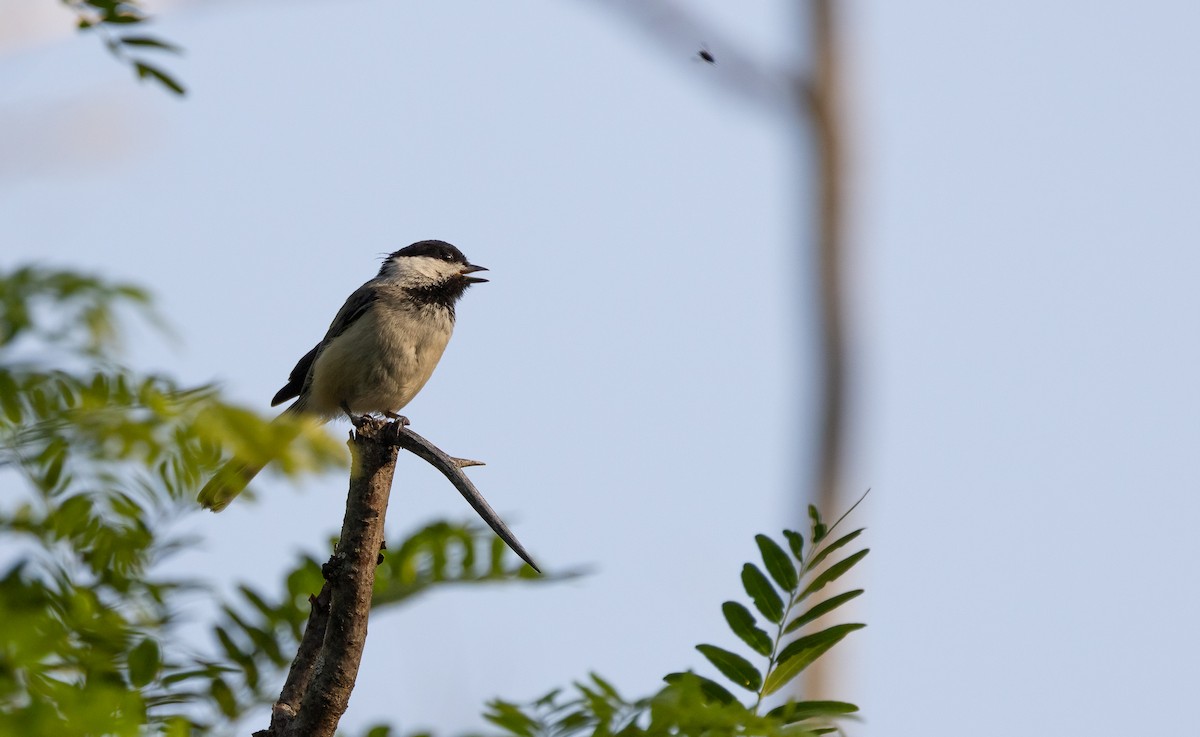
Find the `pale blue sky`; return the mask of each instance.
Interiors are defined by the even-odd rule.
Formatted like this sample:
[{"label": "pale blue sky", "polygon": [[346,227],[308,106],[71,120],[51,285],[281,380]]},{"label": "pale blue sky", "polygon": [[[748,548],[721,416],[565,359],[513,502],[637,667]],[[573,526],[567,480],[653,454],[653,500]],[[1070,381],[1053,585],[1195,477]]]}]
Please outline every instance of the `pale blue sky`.
[{"label": "pale blue sky", "polygon": [[[739,565],[756,554],[752,535],[791,524],[807,459],[812,373],[797,244],[806,225],[794,137],[784,122],[725,94],[691,44],[657,44],[597,3],[417,4],[362,1],[339,7],[289,3],[196,4],[166,11],[156,30],[189,50],[168,64],[193,91],[183,103],[138,85],[89,38],[67,38],[0,55],[0,222],[4,264],[35,258],[150,284],[182,345],[136,340],[134,356],[194,381],[219,380],[235,398],[266,410],[269,399],[351,290],[375,272],[378,255],[424,237],[447,238],[492,272],[464,301],[455,338],[433,381],[406,410],[416,429],[451,452],[487,460],[472,477],[546,567],[594,564],[594,576],[557,587],[437,593],[414,607],[376,617],[347,727],[384,718],[449,734],[474,726],[487,697],[529,698],[595,669],[635,695],[672,669],[708,667],[691,646],[706,641],[733,647],[718,606],[739,593]],[[857,387],[847,491],[875,490],[858,514],[873,552],[862,568],[864,631],[849,639],[842,694],[864,707],[851,735],[942,735],[1178,733],[1200,677],[1196,456],[1200,441],[1198,235],[1200,8],[1190,3],[953,4],[853,2],[847,17],[857,172],[852,281]],[[343,478],[331,474],[293,495],[275,478],[260,484],[262,502],[195,519],[207,543],[183,563],[220,579],[273,583],[298,549],[310,549],[340,524]],[[723,40],[780,60],[790,59],[788,2],[688,3],[722,31],[705,42],[720,61]],[[398,475],[390,529],[470,510],[435,473],[409,458]]]}]

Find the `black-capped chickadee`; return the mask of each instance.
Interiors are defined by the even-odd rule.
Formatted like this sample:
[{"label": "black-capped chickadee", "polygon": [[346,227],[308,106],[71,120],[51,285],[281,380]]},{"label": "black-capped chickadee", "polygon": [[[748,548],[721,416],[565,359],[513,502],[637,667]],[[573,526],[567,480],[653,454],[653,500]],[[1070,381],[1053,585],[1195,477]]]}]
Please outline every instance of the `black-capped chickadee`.
[{"label": "black-capped chickadee", "polygon": [[[285,386],[273,398],[272,407],[295,398],[284,414],[310,417],[325,422],[344,414],[382,413],[392,417],[413,399],[431,376],[451,336],[455,320],[455,304],[471,284],[488,281],[472,274],[487,269],[470,263],[458,248],[441,240],[425,240],[396,251],[386,258],[377,276],[353,292],[334,318],[324,338],[295,365]],[[198,495],[201,506],[220,512],[245,488],[263,466],[233,458],[214,476]]]}]

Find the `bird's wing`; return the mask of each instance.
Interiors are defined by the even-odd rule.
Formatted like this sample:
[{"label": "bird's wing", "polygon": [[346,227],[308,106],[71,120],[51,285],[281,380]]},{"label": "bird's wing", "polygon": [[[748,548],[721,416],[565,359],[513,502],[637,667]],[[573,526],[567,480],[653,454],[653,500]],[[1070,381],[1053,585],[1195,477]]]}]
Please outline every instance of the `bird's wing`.
[{"label": "bird's wing", "polygon": [[322,344],[315,346],[300,359],[289,375],[288,383],[278,391],[271,401],[271,406],[275,406],[298,396],[304,384],[309,371],[318,354]]},{"label": "bird's wing", "polygon": [[350,295],[335,317],[322,341],[302,357],[290,373],[287,384],[279,390],[272,400],[271,406],[275,406],[300,395],[309,378],[312,366],[322,350],[332,340],[342,333],[366,312],[379,297],[377,288],[369,283],[363,285]]}]

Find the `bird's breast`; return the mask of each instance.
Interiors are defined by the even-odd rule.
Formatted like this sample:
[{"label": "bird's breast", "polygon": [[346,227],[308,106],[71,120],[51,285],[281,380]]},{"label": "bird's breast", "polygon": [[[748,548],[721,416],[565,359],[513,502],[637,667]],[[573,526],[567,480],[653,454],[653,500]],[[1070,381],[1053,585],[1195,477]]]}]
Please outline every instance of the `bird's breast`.
[{"label": "bird's breast", "polygon": [[445,310],[418,309],[378,303],[370,312],[357,320],[326,346],[314,363],[309,402],[309,410],[332,417],[340,414],[344,403],[356,414],[372,412],[396,412],[408,404],[430,378],[448,343],[454,325],[449,315]]}]

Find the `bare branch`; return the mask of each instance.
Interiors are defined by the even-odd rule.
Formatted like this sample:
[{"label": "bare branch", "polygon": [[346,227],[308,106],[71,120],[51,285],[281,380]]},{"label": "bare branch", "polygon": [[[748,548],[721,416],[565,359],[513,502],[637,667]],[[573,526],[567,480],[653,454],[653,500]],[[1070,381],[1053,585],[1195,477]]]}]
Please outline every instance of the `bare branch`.
[{"label": "bare branch", "polygon": [[394,427],[397,435],[397,444],[433,465],[449,480],[494,532],[525,562],[540,573],[540,569],[506,525],[483,497],[470,480],[461,470],[463,466],[484,465],[480,462],[452,458],[421,436],[399,423],[394,423]]},{"label": "bare branch", "polygon": [[[313,657],[311,667],[300,663],[300,672],[311,668],[311,681],[301,694],[287,694],[291,703],[299,698],[299,708],[282,733],[274,732],[281,737],[332,737],[347,706],[357,675],[365,642],[376,566],[384,540],[383,529],[398,450],[386,431],[388,422],[364,418],[349,442],[353,458],[347,506],[341,534],[332,557],[322,570],[330,593],[328,618],[320,652]],[[290,705],[281,693],[279,712]],[[302,647],[296,659],[306,654]]]},{"label": "bare branch", "polygon": [[527,553],[461,470],[463,466],[482,465],[480,461],[452,458],[401,423],[365,417],[356,420],[349,442],[352,455],[350,486],[341,534],[331,559],[321,570],[326,581],[319,595],[311,599],[312,611],[279,699],[274,704],[269,728],[255,733],[255,737],[332,737],[348,705],[364,650],[376,572],[384,544],[384,523],[399,447],[415,453],[443,473],[501,538],[528,564],[538,570]]},{"label": "bare branch", "polygon": [[793,73],[784,69],[772,68],[753,55],[744,52],[740,44],[725,37],[717,26],[703,22],[691,11],[670,0],[594,0],[597,4],[622,14],[633,22],[635,27],[653,38],[665,50],[678,50],[681,58],[693,56],[703,48],[715,58],[716,65],[704,65],[704,77],[722,86],[725,91],[772,112],[792,115]]},{"label": "bare branch", "polygon": [[269,729],[255,733],[255,737],[265,737],[285,734],[289,723],[296,716],[303,695],[309,687],[323,643],[328,623],[330,604],[330,587],[327,581],[317,596],[310,596],[311,611],[301,641],[278,700],[273,706]]}]

